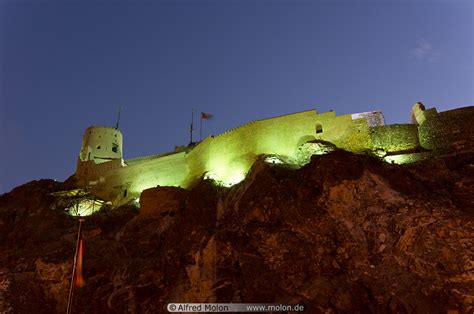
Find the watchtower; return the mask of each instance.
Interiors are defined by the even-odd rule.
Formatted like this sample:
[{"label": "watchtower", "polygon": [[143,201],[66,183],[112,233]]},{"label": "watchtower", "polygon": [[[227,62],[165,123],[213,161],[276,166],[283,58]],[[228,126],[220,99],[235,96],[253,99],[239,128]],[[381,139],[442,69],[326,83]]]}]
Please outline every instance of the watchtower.
[{"label": "watchtower", "polygon": [[80,161],[93,161],[97,164],[106,162],[111,160],[122,159],[123,138],[122,134],[118,128],[115,128],[103,126],[92,126],[87,128],[84,135],[79,156]]}]

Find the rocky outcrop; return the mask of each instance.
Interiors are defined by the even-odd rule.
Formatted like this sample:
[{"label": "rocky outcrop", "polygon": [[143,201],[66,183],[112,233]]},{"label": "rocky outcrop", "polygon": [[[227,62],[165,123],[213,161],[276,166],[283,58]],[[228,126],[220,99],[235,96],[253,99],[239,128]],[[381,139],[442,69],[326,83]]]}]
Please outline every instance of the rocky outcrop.
[{"label": "rocky outcrop", "polygon": [[140,215],[161,216],[172,215],[179,211],[183,208],[185,199],[187,195],[187,191],[183,189],[174,187],[162,187],[158,188],[154,188],[145,190],[141,193],[140,198]]},{"label": "rocky outcrop", "polygon": [[[174,302],[304,303],[308,313],[358,312],[363,313],[466,313],[474,311],[474,205],[474,153],[464,153],[405,166],[386,164],[377,159],[337,150],[327,155],[313,156],[310,163],[298,170],[257,162],[243,182],[230,188],[219,188],[206,179],[190,191],[177,188],[161,187],[146,190],[140,197],[141,208],[125,207],[87,217],[85,224],[85,286],[77,290],[73,308],[84,313],[119,312],[143,313],[166,312],[166,303]],[[44,181],[26,185],[0,197],[0,220],[5,228],[0,228],[0,311],[49,313],[64,311],[68,277],[74,253],[76,221],[59,210],[50,210],[51,198],[46,194],[61,188],[60,183]]]}]

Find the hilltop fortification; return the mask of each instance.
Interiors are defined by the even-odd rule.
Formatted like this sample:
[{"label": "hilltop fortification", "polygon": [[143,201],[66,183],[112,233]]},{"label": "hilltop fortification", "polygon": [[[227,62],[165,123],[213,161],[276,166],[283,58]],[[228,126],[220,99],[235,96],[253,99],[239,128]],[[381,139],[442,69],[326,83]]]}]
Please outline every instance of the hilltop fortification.
[{"label": "hilltop fortification", "polygon": [[196,145],[185,147],[179,147],[173,152],[124,160],[122,133],[116,128],[101,126],[92,126],[86,129],[79,156],[75,175],[80,186],[98,197],[119,205],[138,198],[143,190],[158,186],[171,186],[190,188],[203,177],[212,179],[225,186],[230,186],[243,180],[253,163],[262,155],[269,163],[284,163],[293,167],[299,167],[309,162],[311,155],[324,153],[332,149],[327,146],[328,142],[341,149],[356,153],[373,155],[392,163],[409,163],[456,151],[470,149],[473,145],[473,135],[474,107],[467,107],[438,113],[435,108],[427,109],[420,103],[416,103],[411,111],[412,123],[385,125],[382,112],[378,111],[353,114],[338,115],[333,111],[322,113],[312,110],[251,122],[216,136],[211,136]]}]

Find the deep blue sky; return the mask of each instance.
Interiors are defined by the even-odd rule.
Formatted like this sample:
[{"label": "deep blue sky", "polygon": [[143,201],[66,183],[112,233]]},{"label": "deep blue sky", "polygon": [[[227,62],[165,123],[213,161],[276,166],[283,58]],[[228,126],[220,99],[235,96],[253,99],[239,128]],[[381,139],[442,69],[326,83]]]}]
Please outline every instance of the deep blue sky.
[{"label": "deep blue sky", "polygon": [[333,109],[340,114],[382,109],[388,123],[408,122],[411,105],[418,100],[441,111],[474,104],[474,1],[455,1],[242,1],[221,0],[211,1],[92,1],[0,0],[0,194],[32,179],[47,178],[64,180],[74,171],[84,129],[90,125],[114,125],[118,104],[123,104],[121,127],[124,137],[124,158],[169,151],[179,144],[187,144],[191,107],[216,115],[205,124],[205,134],[216,134],[249,121],[314,108],[324,112]]}]

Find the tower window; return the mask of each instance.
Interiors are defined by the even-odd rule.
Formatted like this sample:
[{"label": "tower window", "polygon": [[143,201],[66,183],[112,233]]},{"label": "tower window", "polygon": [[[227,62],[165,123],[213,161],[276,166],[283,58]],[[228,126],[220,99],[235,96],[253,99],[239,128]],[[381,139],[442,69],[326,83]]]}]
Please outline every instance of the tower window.
[{"label": "tower window", "polygon": [[123,192],[123,197],[127,197],[127,190],[126,188]]},{"label": "tower window", "polygon": [[119,152],[118,151],[118,145],[113,143],[112,146],[112,151],[115,153]]},{"label": "tower window", "polygon": [[98,144],[97,149],[100,149],[102,147],[99,145]]},{"label": "tower window", "polygon": [[316,133],[318,134],[323,132],[323,129],[321,124],[319,123],[317,123],[316,126]]}]

